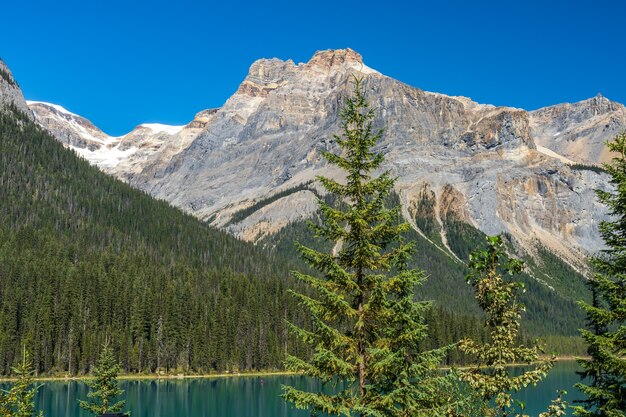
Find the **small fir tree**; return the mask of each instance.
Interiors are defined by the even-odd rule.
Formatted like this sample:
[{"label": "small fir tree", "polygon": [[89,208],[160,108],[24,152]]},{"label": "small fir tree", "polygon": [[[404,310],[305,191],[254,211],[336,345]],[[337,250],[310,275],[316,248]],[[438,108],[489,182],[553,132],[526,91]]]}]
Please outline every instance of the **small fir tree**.
[{"label": "small fir tree", "polygon": [[321,184],[338,202],[335,207],[323,201],[319,202],[323,224],[311,226],[315,236],[333,244],[334,249],[327,253],[297,244],[297,248],[305,261],[322,274],[322,278],[298,272],[294,276],[310,288],[313,295],[294,293],[303,307],[309,311],[313,327],[310,331],[289,323],[291,330],[312,349],[312,355],[306,359],[287,355],[286,368],[318,379],[333,388],[324,392],[307,392],[288,386],[283,386],[283,397],[297,408],[311,410],[312,415],[323,413],[350,416],[435,416],[448,414],[461,405],[452,394],[456,392],[452,375],[443,375],[437,371],[449,347],[421,353],[418,343],[427,336],[428,330],[424,322],[424,313],[430,306],[429,302],[415,302],[415,287],[424,281],[424,272],[406,267],[413,245],[403,242],[402,235],[410,226],[399,222],[399,207],[386,208],[395,180],[387,171],[376,177],[371,174],[383,163],[383,155],[373,149],[383,132],[373,130],[374,113],[368,106],[360,78],[355,77],[353,97],[347,99],[340,114],[343,134],[334,137],[343,154],[324,153],[325,158],[347,174],[344,183],[322,176],[317,177]]},{"label": "small fir tree", "polygon": [[7,391],[0,392],[0,416],[5,417],[44,417],[42,412],[37,413],[35,409],[34,398],[39,387],[33,384],[34,371],[32,361],[28,352],[24,349],[22,360],[17,367],[13,369],[17,379],[14,385]]},{"label": "small fir tree", "polygon": [[[460,342],[460,350],[476,359],[476,365],[470,369],[461,373],[461,379],[469,384],[475,393],[483,402],[483,410],[482,415],[492,417],[501,417],[517,415],[511,392],[515,392],[529,385],[534,385],[546,376],[555,359],[537,362],[541,351],[538,345],[527,347],[517,342],[521,318],[525,306],[517,301],[517,293],[524,288],[523,283],[505,280],[504,276],[521,273],[524,265],[522,261],[505,257],[503,241],[500,236],[487,237],[487,249],[471,252],[469,266],[471,271],[466,280],[474,287],[476,300],[486,316],[485,325],[489,331],[489,339],[484,345],[471,339],[465,339]],[[517,363],[536,364],[533,369],[516,376],[511,373],[510,365]]]},{"label": "small fir tree", "polygon": [[103,414],[121,412],[125,404],[124,400],[113,403],[114,399],[125,392],[119,388],[117,379],[121,368],[115,357],[112,349],[106,344],[102,350],[93,371],[94,379],[86,382],[90,390],[87,396],[92,401],[87,401],[79,400],[79,406],[84,409],[98,416]]},{"label": "small fir tree", "polygon": [[580,332],[587,345],[590,358],[578,360],[584,370],[580,374],[584,380],[576,385],[586,396],[581,405],[575,407],[575,414],[582,416],[626,417],[626,132],[622,132],[611,142],[607,143],[609,150],[616,154],[611,163],[603,164],[604,168],[610,176],[614,191],[596,190],[599,200],[608,207],[611,218],[600,223],[600,233],[607,247],[603,254],[591,260],[596,272],[588,282],[592,295],[591,303],[578,301],[586,313],[588,326]]}]

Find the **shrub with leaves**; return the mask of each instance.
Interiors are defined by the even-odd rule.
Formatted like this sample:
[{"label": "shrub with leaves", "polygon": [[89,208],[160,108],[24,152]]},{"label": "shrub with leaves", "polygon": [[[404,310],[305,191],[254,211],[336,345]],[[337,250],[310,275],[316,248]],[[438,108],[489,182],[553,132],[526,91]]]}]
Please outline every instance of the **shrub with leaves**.
[{"label": "shrub with leaves", "polygon": [[[520,273],[524,266],[522,261],[507,257],[504,250],[504,244],[500,236],[487,237],[487,249],[473,251],[470,256],[469,267],[471,271],[466,280],[474,287],[476,300],[486,316],[485,325],[489,331],[489,339],[485,344],[466,338],[459,343],[460,350],[476,359],[476,366],[461,373],[461,379],[469,384],[475,393],[483,402],[483,416],[504,417],[517,414],[516,406],[523,410],[523,405],[514,401],[511,393],[538,382],[544,378],[553,364],[553,360],[538,361],[541,350],[538,344],[528,347],[517,342],[524,305],[517,301],[517,295],[524,287],[522,283],[504,278]],[[515,376],[510,368],[513,364],[534,364],[534,368]]]}]

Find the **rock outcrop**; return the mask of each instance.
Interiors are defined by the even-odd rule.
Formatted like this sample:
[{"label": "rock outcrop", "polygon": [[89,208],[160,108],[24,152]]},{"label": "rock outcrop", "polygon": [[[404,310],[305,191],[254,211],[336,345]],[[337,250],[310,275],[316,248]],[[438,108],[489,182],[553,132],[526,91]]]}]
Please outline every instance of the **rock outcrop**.
[{"label": "rock outcrop", "polygon": [[7,65],[0,58],[0,108],[12,105],[32,119],[33,117],[32,113],[29,108],[19,87]]},{"label": "rock outcrop", "polygon": [[596,165],[610,160],[611,156],[606,147],[604,142],[626,128],[626,108],[621,104],[613,102],[599,94],[597,96],[583,101],[571,104],[561,104],[540,109],[530,113],[533,136],[537,144],[553,151],[577,163]]},{"label": "rock outcrop", "polygon": [[107,135],[85,118],[70,112],[61,106],[44,102],[28,101],[28,105],[34,114],[38,123],[64,144],[75,149],[84,149],[93,152],[101,148],[105,143],[112,142],[112,138]]}]

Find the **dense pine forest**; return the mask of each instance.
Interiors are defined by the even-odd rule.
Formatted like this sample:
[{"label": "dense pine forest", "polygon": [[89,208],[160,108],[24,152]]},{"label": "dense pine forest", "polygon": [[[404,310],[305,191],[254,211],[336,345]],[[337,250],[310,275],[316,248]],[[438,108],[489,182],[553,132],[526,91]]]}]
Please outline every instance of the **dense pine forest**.
[{"label": "dense pine forest", "polygon": [[279,366],[287,343],[283,322],[287,309],[292,316],[298,314],[285,293],[285,280],[290,278],[284,261],[212,228],[172,207],[107,176],[77,157],[14,109],[0,115],[0,373],[7,374],[20,355],[22,344],[28,344],[38,372],[86,373],[94,362],[104,341],[111,340],[127,372],[171,371],[177,369],[204,372],[232,369],[261,369]]},{"label": "dense pine forest", "polygon": [[[20,357],[23,345],[29,346],[36,371],[41,374],[83,374],[89,372],[106,340],[110,341],[125,371],[135,373],[219,372],[237,370],[281,369],[286,349],[293,353],[304,348],[287,335],[285,318],[300,324],[307,320],[286,289],[299,287],[288,271],[302,267],[293,252],[293,240],[306,240],[305,224],[295,224],[255,246],[247,244],[100,172],[63,146],[14,108],[0,113],[0,374],[7,374]],[[423,343],[434,346],[453,342],[466,335],[481,336],[481,322],[471,296],[471,289],[463,280],[467,267],[439,251],[416,233],[411,234],[417,249],[413,262],[431,275],[419,297],[436,300],[435,308],[427,317],[432,336]],[[566,346],[569,354],[581,348],[571,337],[583,321],[574,301],[582,286],[582,278],[546,253],[544,264],[531,269],[535,274],[552,267],[548,275],[556,280],[556,292],[527,275],[528,326],[523,329],[523,338],[556,334],[548,340],[550,347]],[[479,232],[451,219],[447,227],[453,248],[461,258],[484,237]],[[446,361],[462,362],[465,358],[452,351]],[[428,233],[428,216],[422,216],[423,228]]]}]

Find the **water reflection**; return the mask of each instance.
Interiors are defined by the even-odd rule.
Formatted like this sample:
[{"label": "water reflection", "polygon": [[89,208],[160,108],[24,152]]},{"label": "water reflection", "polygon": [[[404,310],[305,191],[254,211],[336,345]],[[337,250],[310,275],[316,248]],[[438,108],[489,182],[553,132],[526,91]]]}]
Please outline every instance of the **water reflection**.
[{"label": "water reflection", "polygon": [[[127,409],[133,417],[295,417],[310,415],[305,411],[297,411],[280,399],[281,384],[294,385],[302,389],[315,390],[320,389],[320,384],[308,378],[297,376],[267,376],[265,377],[238,377],[206,379],[156,380],[126,380],[121,382],[122,388],[126,390]],[[527,389],[516,397],[527,403],[526,413],[534,417],[545,410],[551,399],[555,398],[557,389],[564,389],[568,391],[567,400],[571,403],[576,395],[573,384],[579,381],[575,372],[578,368],[575,362],[562,362],[557,364],[546,379],[536,387]],[[76,398],[86,399],[87,387],[83,382],[72,381],[68,382],[46,382],[37,395],[37,407],[44,411],[45,417],[90,417],[89,413],[79,409]]]}]

